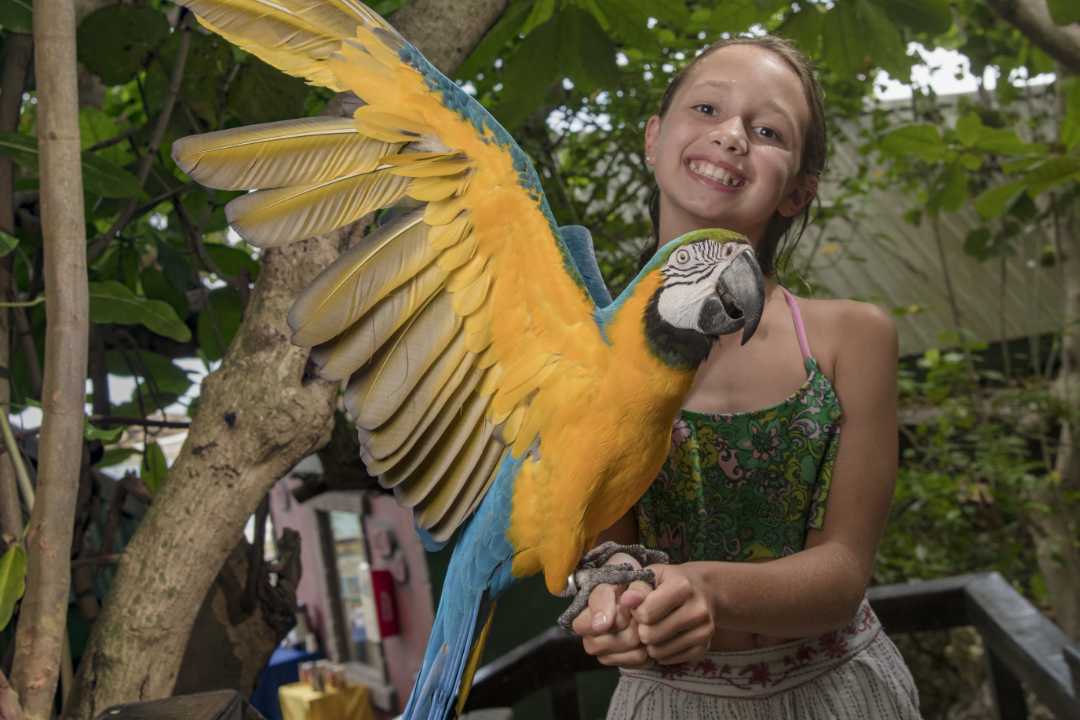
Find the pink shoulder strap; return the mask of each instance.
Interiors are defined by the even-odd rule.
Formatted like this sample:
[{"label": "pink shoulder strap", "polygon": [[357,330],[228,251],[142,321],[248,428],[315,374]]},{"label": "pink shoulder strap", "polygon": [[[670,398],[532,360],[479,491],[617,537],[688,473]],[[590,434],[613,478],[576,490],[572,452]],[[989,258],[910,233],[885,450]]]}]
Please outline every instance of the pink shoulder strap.
[{"label": "pink shoulder strap", "polygon": [[807,339],[804,325],[797,302],[792,294],[785,288],[781,286],[780,288],[791,311],[794,326],[804,361],[812,356]]}]

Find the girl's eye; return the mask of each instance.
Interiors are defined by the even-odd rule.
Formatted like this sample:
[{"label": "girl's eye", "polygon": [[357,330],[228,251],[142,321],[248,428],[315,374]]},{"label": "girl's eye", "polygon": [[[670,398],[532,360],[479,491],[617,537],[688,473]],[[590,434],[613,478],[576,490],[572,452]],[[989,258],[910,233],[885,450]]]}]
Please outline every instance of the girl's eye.
[{"label": "girl's eye", "polygon": [[756,132],[761,136],[770,140],[780,140],[781,138],[780,134],[772,128],[763,126],[756,128]]},{"label": "girl's eye", "polygon": [[691,108],[705,115],[711,116],[716,114],[716,109],[713,105],[706,103],[702,103],[695,105]]}]

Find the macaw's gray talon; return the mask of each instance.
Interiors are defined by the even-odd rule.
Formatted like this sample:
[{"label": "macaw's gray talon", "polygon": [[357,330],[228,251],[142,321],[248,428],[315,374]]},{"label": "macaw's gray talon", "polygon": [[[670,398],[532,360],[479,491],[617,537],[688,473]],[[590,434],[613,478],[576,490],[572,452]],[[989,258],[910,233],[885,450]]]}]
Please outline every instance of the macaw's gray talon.
[{"label": "macaw's gray talon", "polygon": [[567,588],[561,595],[565,597],[574,596],[571,605],[558,617],[558,623],[564,630],[571,631],[572,622],[587,605],[591,593],[598,585],[605,584],[621,585],[640,580],[655,588],[655,574],[649,569],[637,569],[627,563],[613,565],[603,565],[599,567],[584,567],[576,571],[569,579]]},{"label": "macaw's gray talon", "polygon": [[603,566],[610,557],[618,553],[625,553],[636,559],[643,566],[654,564],[669,564],[669,558],[667,554],[661,551],[647,548],[640,544],[624,545],[608,541],[587,552],[580,563],[578,568],[597,568]]}]

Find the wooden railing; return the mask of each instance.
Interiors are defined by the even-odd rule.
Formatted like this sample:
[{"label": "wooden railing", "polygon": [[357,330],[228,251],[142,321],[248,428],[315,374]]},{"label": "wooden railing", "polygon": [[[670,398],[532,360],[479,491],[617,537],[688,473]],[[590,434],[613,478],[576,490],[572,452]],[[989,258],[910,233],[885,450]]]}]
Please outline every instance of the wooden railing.
[{"label": "wooden railing", "polygon": [[[1023,687],[1029,690],[1061,720],[1080,719],[1080,648],[996,573],[984,573],[920,582],[870,588],[867,596],[886,630],[892,635],[973,625],[983,639],[997,714],[1001,720],[1025,720],[1029,715]],[[554,627],[478,670],[467,708],[508,707],[537,690],[550,689],[554,717],[564,720],[579,720],[576,674],[603,668],[583,651],[580,640]]]}]

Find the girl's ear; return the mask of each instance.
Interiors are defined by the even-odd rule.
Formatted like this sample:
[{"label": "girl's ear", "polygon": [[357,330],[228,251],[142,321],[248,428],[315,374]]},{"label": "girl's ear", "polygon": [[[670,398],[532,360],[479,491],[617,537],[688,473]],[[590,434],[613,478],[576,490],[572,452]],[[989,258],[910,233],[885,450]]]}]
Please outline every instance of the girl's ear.
[{"label": "girl's ear", "polygon": [[655,163],[656,153],[656,147],[659,139],[661,119],[658,115],[652,115],[647,122],[645,130],[645,154],[646,164],[651,166]]},{"label": "girl's ear", "polygon": [[818,177],[814,175],[801,174],[795,179],[793,187],[786,197],[781,201],[778,211],[783,217],[794,217],[804,210],[816,195],[818,184]]}]

